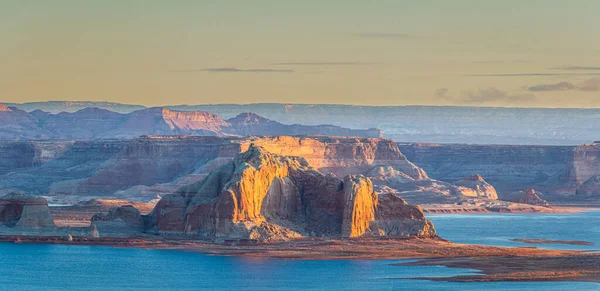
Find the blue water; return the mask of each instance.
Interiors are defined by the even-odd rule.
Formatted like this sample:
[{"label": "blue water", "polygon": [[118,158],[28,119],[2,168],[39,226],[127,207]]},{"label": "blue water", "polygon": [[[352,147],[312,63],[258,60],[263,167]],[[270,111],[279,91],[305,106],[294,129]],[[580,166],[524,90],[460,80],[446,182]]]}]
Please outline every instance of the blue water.
[{"label": "blue water", "polygon": [[[452,283],[399,279],[399,278],[474,274],[473,270],[438,267],[400,267],[390,265],[401,261],[302,261],[213,256],[190,252],[112,248],[91,246],[39,245],[0,243],[0,290],[216,290],[448,290],[599,290],[598,283]],[[455,241],[496,245],[522,245],[508,241],[507,238],[534,237],[553,239],[581,239],[600,243],[597,226],[600,218],[600,212],[562,215],[430,215],[442,236]]]},{"label": "blue water", "polygon": [[[600,250],[600,210],[581,213],[571,214],[450,214],[426,215],[434,224],[440,236],[451,241],[459,243],[477,244],[516,247],[536,246],[540,248],[553,249]],[[556,240],[567,240],[588,241],[596,244],[593,246],[570,245],[560,244],[529,244],[509,241],[518,238],[532,238]]]}]

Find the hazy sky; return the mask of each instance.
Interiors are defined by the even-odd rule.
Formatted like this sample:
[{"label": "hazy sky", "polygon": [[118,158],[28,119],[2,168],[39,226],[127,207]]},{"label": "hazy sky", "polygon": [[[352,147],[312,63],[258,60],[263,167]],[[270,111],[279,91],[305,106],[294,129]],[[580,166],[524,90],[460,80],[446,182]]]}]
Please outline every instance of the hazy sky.
[{"label": "hazy sky", "polygon": [[509,0],[369,1],[365,0],[275,1],[192,1],[62,0],[0,1],[0,102],[19,102],[57,100],[98,100],[149,105],[221,103],[281,102],[286,103],[335,103],[377,105],[472,105],[562,107],[600,107],[600,0]]}]

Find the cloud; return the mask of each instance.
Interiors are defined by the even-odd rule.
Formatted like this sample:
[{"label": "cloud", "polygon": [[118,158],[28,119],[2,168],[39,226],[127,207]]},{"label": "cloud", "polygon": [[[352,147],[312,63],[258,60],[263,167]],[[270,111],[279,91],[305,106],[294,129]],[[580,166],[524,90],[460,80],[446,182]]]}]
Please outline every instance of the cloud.
[{"label": "cloud", "polygon": [[599,70],[600,72],[600,67],[584,66],[568,66],[566,67],[562,67],[552,68],[550,69],[559,70],[575,70],[594,71]]},{"label": "cloud", "polygon": [[278,63],[274,63],[271,65],[281,66],[279,65],[294,66],[346,66],[367,65],[372,65],[377,64],[379,63],[365,62],[282,62]]},{"label": "cloud", "polygon": [[578,86],[579,90],[586,91],[600,91],[600,78],[593,78],[595,79],[590,79],[585,81],[581,84]]},{"label": "cloud", "polygon": [[560,83],[550,84],[541,84],[529,87],[528,90],[531,91],[561,91],[572,90],[576,88],[577,87],[573,84],[569,82],[558,82]]},{"label": "cloud", "polygon": [[437,98],[444,99],[455,99],[449,95],[449,90],[446,88],[441,88],[436,90],[435,95]]},{"label": "cloud", "polygon": [[580,84],[574,84],[570,82],[562,82],[551,84],[541,84],[532,86],[527,89],[530,91],[567,91],[571,90],[590,91],[600,91],[600,78],[593,78],[583,82]]},{"label": "cloud", "polygon": [[503,64],[507,63],[512,64],[519,64],[530,63],[530,61],[524,60],[481,60],[479,61],[473,61],[473,63],[486,64]]},{"label": "cloud", "polygon": [[508,103],[512,104],[535,101],[538,99],[533,94],[513,94],[494,88],[490,88],[480,89],[476,91],[470,91],[457,98],[449,94],[449,90],[446,88],[441,88],[436,90],[435,95],[437,98],[450,101],[457,104],[467,104],[472,105],[494,103]]},{"label": "cloud", "polygon": [[504,91],[494,88],[486,88],[473,92],[469,92],[465,94],[461,101],[468,104],[482,104],[492,102],[506,102],[515,103],[535,101],[538,99],[534,95],[530,94],[510,94]]},{"label": "cloud", "polygon": [[354,34],[354,36],[366,38],[384,38],[403,39],[413,39],[422,38],[417,36],[405,33],[356,33],[358,34]]},{"label": "cloud", "polygon": [[547,73],[508,73],[506,74],[474,74],[464,75],[464,76],[485,77],[511,77],[530,76],[560,76],[565,75],[567,74]]},{"label": "cloud", "polygon": [[203,72],[225,73],[290,73],[295,71],[288,69],[267,69],[263,68],[253,69],[243,69],[231,67],[224,67],[220,68],[210,68],[198,69],[176,70],[172,72],[200,72],[205,71]]},{"label": "cloud", "polygon": [[471,74],[463,75],[461,76],[474,77],[510,77],[543,76],[595,76],[600,75],[600,73],[503,73],[499,74]]}]

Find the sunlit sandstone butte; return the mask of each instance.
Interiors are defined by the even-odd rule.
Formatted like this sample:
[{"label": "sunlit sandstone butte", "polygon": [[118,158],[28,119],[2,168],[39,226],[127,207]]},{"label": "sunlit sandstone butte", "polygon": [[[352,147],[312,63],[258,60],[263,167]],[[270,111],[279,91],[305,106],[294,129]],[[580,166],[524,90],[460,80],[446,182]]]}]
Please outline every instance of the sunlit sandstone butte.
[{"label": "sunlit sandstone butte", "polygon": [[426,237],[435,236],[435,230],[431,222],[425,218],[420,207],[408,204],[402,199],[392,194],[378,194],[374,192],[372,182],[362,175],[349,175],[341,179],[332,174],[324,175],[310,167],[305,159],[297,157],[288,157],[270,153],[260,147],[251,145],[247,151],[239,155],[233,160],[215,169],[202,181],[181,189],[175,194],[165,196],[148,217],[149,227],[159,232],[197,234],[207,238],[226,239],[248,239],[271,240],[294,238],[303,236],[350,237],[373,236],[417,236]]}]

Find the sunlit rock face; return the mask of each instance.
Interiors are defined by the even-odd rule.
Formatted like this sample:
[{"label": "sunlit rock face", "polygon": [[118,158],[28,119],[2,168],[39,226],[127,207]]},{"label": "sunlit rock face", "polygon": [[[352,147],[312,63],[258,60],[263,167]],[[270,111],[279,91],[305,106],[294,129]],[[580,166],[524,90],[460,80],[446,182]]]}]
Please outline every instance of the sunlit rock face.
[{"label": "sunlit rock face", "polygon": [[[341,137],[292,137],[288,136],[272,137],[182,137],[150,136],[127,142],[119,141],[102,141],[78,142],[73,145],[73,150],[68,150],[60,157],[71,170],[57,176],[45,169],[49,166],[60,167],[59,160],[53,160],[39,167],[39,174],[55,180],[47,184],[35,185],[40,192],[48,191],[51,196],[113,196],[129,199],[144,195],[150,197],[174,192],[180,187],[198,182],[213,169],[230,161],[238,154],[248,149],[251,143],[260,146],[273,153],[292,156],[301,156],[314,168],[322,173],[334,173],[339,176],[365,174],[379,183],[375,176],[384,175],[395,182],[401,176],[411,181],[427,179],[427,174],[404,157],[393,141],[385,139]],[[89,176],[73,171],[89,169]],[[25,178],[10,184],[17,186]],[[70,165],[80,160],[82,166]],[[382,169],[381,173],[372,169]]]},{"label": "sunlit rock face", "polygon": [[390,204],[387,197],[382,205],[369,179],[360,175],[350,175],[341,180],[332,174],[324,175],[313,169],[305,159],[274,154],[252,144],[248,150],[236,156],[234,160],[213,170],[206,178],[195,184],[180,189],[177,193],[165,196],[148,217],[156,231],[195,234],[214,239],[243,239],[278,240],[295,238],[303,236],[354,237],[377,235],[433,236],[436,232],[418,207],[409,205],[398,197]]},{"label": "sunlit rock face", "polygon": [[493,199],[497,199],[498,196],[494,187],[485,181],[481,175],[477,174],[478,175],[469,176],[462,179],[453,183],[459,187],[459,191],[461,191],[464,196],[473,197]]},{"label": "sunlit rock face", "polygon": [[540,197],[541,193],[536,193],[535,189],[528,189],[524,191],[517,192],[519,197],[518,198],[515,202],[539,206],[549,206],[549,203],[545,200],[541,198]]},{"label": "sunlit rock face", "polygon": [[54,221],[50,213],[47,201],[42,198],[30,196],[19,193],[12,193],[7,195],[0,197],[0,225],[8,227],[26,230],[33,229],[39,229],[54,228],[55,226]]}]

